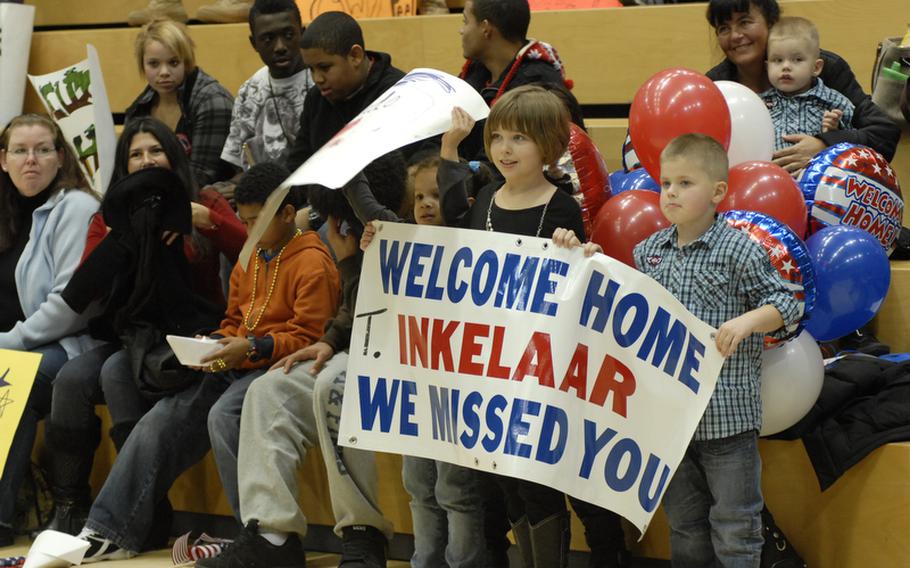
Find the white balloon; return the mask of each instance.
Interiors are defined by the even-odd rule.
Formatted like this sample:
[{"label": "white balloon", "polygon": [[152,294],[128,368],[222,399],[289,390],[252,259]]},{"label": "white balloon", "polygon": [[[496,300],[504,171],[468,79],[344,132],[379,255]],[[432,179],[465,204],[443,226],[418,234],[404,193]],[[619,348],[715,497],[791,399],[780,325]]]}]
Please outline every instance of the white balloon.
[{"label": "white balloon", "polygon": [[775,130],[769,111],[761,97],[744,85],[731,81],[718,81],[714,82],[723,95],[729,108],[731,121],[731,138],[728,150],[729,165],[731,168],[737,164],[749,161],[771,161],[774,146]]},{"label": "white balloon", "polygon": [[824,364],[821,352],[814,338],[805,329],[794,339],[765,350],[762,355],[761,396],[763,404],[762,428],[759,434],[763,436],[777,433],[794,425],[806,415],[816,402],[821,391],[824,377]]}]

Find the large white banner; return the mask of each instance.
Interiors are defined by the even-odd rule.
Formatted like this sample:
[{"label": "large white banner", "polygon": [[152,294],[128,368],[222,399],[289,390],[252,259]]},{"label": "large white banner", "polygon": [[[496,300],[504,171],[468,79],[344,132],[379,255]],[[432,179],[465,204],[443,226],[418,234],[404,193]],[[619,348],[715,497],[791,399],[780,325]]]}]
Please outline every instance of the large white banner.
[{"label": "large white banner", "polygon": [[0,129],[4,128],[12,118],[22,113],[29,55],[35,10],[34,6],[4,3],[0,3]]},{"label": "large white banner", "polygon": [[340,188],[376,158],[407,145],[445,132],[451,128],[451,114],[454,106],[459,106],[476,120],[485,119],[489,113],[489,108],[476,90],[459,78],[434,69],[419,68],[411,71],[353,119],[303,164],[270,196],[252,229],[240,254],[238,264],[245,266],[263,233],[291,186],[316,184],[331,188]]},{"label": "large white banner", "polygon": [[77,157],[80,167],[93,188],[100,193],[105,192],[112,176],[116,144],[116,136],[113,120],[97,53],[93,45],[87,45],[87,59],[58,71],[39,76],[29,75],[29,80],[47,112],[58,124]]},{"label": "large white banner", "polygon": [[691,315],[672,295],[652,279],[602,254],[586,259],[580,251],[555,248],[549,240],[460,229],[384,223],[364,256],[339,435],[340,443],[352,447],[426,457],[545,484],[623,515],[644,533],[705,409],[724,361],[711,340],[714,329]]}]

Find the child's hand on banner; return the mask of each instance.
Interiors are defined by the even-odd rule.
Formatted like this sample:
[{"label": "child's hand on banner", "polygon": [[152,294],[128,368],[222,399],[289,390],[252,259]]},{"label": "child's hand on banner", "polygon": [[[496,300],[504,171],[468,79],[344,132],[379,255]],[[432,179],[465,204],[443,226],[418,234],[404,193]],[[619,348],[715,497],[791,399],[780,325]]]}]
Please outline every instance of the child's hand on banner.
[{"label": "child's hand on banner", "polygon": [[365,225],[363,234],[362,234],[360,242],[360,249],[365,252],[371,243],[374,237],[377,232],[377,229],[373,221],[371,221]]},{"label": "child's hand on banner", "polygon": [[602,247],[598,244],[593,242],[581,243],[580,239],[576,236],[573,230],[562,228],[558,228],[554,230],[552,238],[554,244],[559,247],[567,248],[582,247],[585,256],[589,257],[596,253],[603,253]]}]

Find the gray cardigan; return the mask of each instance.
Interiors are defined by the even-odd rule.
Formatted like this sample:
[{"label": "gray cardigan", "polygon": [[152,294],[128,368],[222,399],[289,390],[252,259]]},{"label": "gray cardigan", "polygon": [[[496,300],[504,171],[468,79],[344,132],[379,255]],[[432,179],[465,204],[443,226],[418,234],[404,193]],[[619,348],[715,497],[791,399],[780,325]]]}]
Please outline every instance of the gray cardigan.
[{"label": "gray cardigan", "polygon": [[60,190],[34,212],[28,241],[16,265],[15,278],[19,299],[25,318],[8,331],[0,334],[0,349],[29,350],[57,340],[66,351],[71,358],[101,343],[89,337],[85,331],[89,313],[78,315],[69,308],[60,295],[80,262],[84,249],[91,217],[99,208],[99,201],[87,193],[79,190]]}]

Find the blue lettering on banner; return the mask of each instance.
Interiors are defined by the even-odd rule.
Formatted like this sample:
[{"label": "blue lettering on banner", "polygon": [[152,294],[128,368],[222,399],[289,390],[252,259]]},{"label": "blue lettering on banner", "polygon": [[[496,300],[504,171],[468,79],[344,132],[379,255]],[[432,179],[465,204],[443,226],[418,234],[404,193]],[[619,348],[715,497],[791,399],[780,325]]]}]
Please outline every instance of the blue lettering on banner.
[{"label": "blue lettering on banner", "polygon": [[[399,430],[402,435],[418,436],[417,425],[410,419],[414,414],[414,405],[411,399],[416,392],[416,383],[412,381],[405,381],[398,379],[392,379],[390,387],[388,379],[380,377],[376,379],[376,388],[371,393],[370,382],[370,376],[358,375],[358,385],[360,404],[361,428],[365,430],[372,430],[378,416],[380,432],[390,433],[393,415],[400,397],[402,399]],[[398,394],[401,388],[403,393]]]},{"label": "blue lettering on banner", "polygon": [[482,307],[492,303],[494,307],[556,316],[558,304],[549,299],[556,291],[561,280],[568,275],[569,263],[554,259],[508,253],[501,255],[490,249],[480,251],[476,257],[469,247],[459,247],[453,254],[450,261],[446,263],[446,246],[379,239],[379,269],[383,292],[387,294],[436,300],[448,299],[451,303],[459,303],[467,297],[475,306]]},{"label": "blue lettering on banner", "polygon": [[508,434],[503,450],[506,455],[514,455],[526,458],[530,457],[532,448],[529,444],[522,443],[518,441],[519,436],[523,436],[527,435],[530,429],[530,424],[523,419],[525,414],[536,416],[540,413],[540,403],[533,401],[524,400],[516,397],[513,401],[511,413],[509,421]]},{"label": "blue lettering on banner", "polygon": [[[511,400],[498,393],[486,400],[481,392],[471,391],[463,396],[459,389],[428,385],[433,440],[456,444],[468,449],[474,449],[479,442],[483,450],[492,454],[498,452],[547,464],[556,464],[563,458],[569,437],[569,420],[566,411],[560,407],[520,398]],[[615,429],[607,427],[601,432],[594,421],[583,419],[583,454],[578,476],[583,479],[590,479],[595,465],[601,462],[604,482],[609,489],[618,493],[636,491],[639,503],[646,512],[652,512],[657,506],[671,476],[671,468],[654,454],[644,455],[640,446],[634,439],[620,436]],[[361,419],[364,430],[372,430],[378,421],[379,431],[389,433],[392,428],[395,411],[399,407],[399,433],[416,437],[419,427],[414,421],[414,400],[417,396],[417,384],[411,381],[378,377],[374,379],[361,375],[358,379]],[[532,423],[528,417],[540,417]],[[459,416],[463,429],[459,433]],[[371,389],[371,380],[376,383]]]},{"label": "blue lettering on banner", "polygon": [[[694,393],[698,393],[700,383],[697,377],[705,347],[680,319],[674,319],[663,307],[657,307],[653,314],[647,298],[640,293],[632,292],[618,299],[620,284],[612,279],[608,279],[604,288],[605,275],[594,269],[589,281],[582,304],[579,324],[599,333],[609,333],[620,348],[631,348],[641,341],[636,354],[637,358],[675,378]],[[679,365],[681,355],[684,363]]]}]

